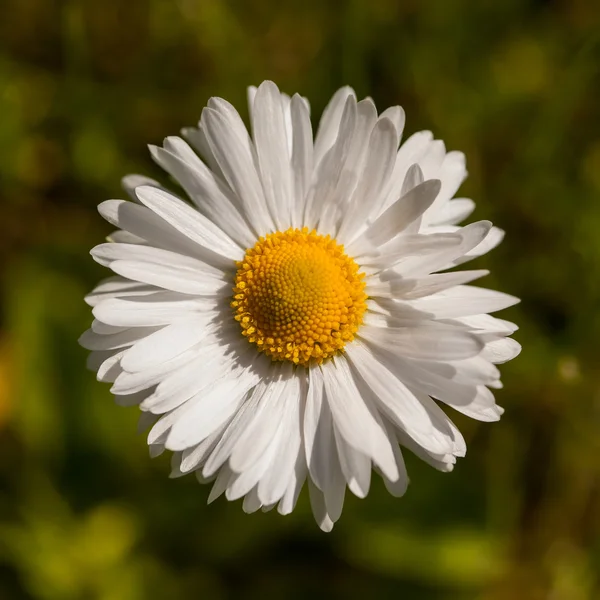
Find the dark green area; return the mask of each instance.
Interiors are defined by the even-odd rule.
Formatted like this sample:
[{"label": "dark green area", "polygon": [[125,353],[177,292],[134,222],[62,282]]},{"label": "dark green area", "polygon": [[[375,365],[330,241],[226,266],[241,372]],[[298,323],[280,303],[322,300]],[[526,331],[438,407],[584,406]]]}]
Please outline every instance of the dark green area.
[{"label": "dark green area", "polygon": [[[600,597],[600,375],[598,346],[600,335],[600,4],[591,0],[347,0],[176,0],[4,0],[0,5],[0,261],[0,596],[3,600],[142,599],[387,598],[417,600],[591,600]],[[500,423],[480,424],[455,415],[470,449],[453,474],[440,474],[415,459],[408,460],[412,484],[404,499],[391,499],[378,480],[367,500],[348,499],[343,517],[329,536],[317,530],[304,495],[294,515],[244,515],[239,502],[205,505],[208,491],[191,477],[170,481],[168,459],[149,460],[143,436],[135,437],[136,410],[115,407],[106,386],[96,383],[75,340],[91,321],[82,297],[104,273],[87,254],[111,229],[95,212],[99,201],[122,196],[118,182],[124,173],[141,172],[167,181],[151,161],[145,147],[197,121],[209,95],[219,95],[245,108],[245,88],[266,78],[310,98],[316,116],[339,85],[351,84],[360,96],[371,95],[381,109],[399,103],[406,109],[408,134],[425,127],[467,155],[470,176],[460,193],[478,201],[474,219],[488,218],[508,232],[504,244],[476,263],[493,271],[484,284],[522,297],[523,303],[501,315],[519,323],[523,355],[503,368],[505,387],[496,396],[507,412]]]}]

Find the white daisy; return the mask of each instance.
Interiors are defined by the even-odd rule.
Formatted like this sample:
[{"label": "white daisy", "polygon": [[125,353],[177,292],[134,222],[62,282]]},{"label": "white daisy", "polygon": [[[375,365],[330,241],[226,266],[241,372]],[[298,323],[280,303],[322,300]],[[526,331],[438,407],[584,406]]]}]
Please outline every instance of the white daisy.
[{"label": "white daisy", "polygon": [[91,254],[116,274],[100,283],[87,298],[96,319],[80,341],[91,353],[89,363],[101,381],[110,382],[118,404],[140,406],[142,427],[152,426],[147,440],[152,454],[173,450],[173,475],[195,472],[200,482],[214,481],[209,501],[224,493],[228,500],[242,498],[245,512],[276,507],[281,514],[291,513],[306,480],[315,519],[328,532],[341,515],[346,487],[361,498],[368,494],[372,467],[381,475],[390,493],[401,497],[409,484],[400,445],[445,472],[466,452],[464,438],[436,401],[481,421],[496,421],[502,413],[489,388],[501,388],[497,364],[515,358],[521,347],[509,337],[517,326],[488,314],[518,302],[513,296],[468,285],[487,270],[448,270],[488,251],[501,241],[503,232],[486,221],[457,226],[475,208],[472,200],[453,197],[466,175],[464,154],[449,151],[428,132],[416,133],[399,146],[404,124],[404,110],[393,106],[379,115],[371,98],[358,102],[352,89],[340,88],[325,110],[313,142],[308,101],[297,95],[290,98],[269,81],[249,90],[251,137],[234,107],[221,98],[210,99],[198,126],[182,132],[202,158],[181,137],[167,137],[162,147],[150,147],[153,158],[182,186],[186,201],[144,176],[126,176],[123,185],[134,201],[110,200],[99,205],[100,214],[119,229]]}]

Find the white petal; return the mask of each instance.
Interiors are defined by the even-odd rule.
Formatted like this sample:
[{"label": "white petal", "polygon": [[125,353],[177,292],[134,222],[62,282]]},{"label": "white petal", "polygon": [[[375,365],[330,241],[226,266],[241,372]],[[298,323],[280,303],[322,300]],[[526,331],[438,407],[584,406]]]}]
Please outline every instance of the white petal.
[{"label": "white petal", "polygon": [[131,244],[140,244],[142,245],[147,243],[146,240],[127,231],[117,230],[112,233],[106,238],[108,242]]},{"label": "white petal", "polygon": [[416,279],[406,279],[401,282],[401,289],[395,289],[396,297],[405,301],[425,297],[455,286],[468,283],[489,274],[489,270],[460,271],[427,275]]},{"label": "white petal", "polygon": [[505,233],[503,230],[496,227],[492,227],[485,239],[462,257],[455,260],[454,264],[460,264],[477,257],[485,254],[500,244],[504,237]]},{"label": "white petal", "polygon": [[124,243],[104,243],[94,247],[90,253],[97,262],[110,267],[111,263],[117,260],[124,260],[144,262],[168,266],[174,268],[187,269],[193,272],[199,272],[213,278],[224,278],[224,271],[195,258],[155,247]]},{"label": "white petal", "polygon": [[105,335],[119,333],[123,331],[129,327],[115,326],[106,324],[96,319],[94,319],[91,326],[92,331],[99,334]]},{"label": "white petal", "polygon": [[379,328],[364,326],[360,331],[360,337],[382,347],[392,347],[397,354],[421,359],[442,361],[455,360],[472,357],[480,353],[484,345],[477,336],[465,330],[450,326],[444,327],[443,325],[428,327],[421,325],[417,325],[413,327],[399,327]]},{"label": "white petal", "polygon": [[121,372],[123,371],[120,361],[125,352],[123,349],[114,353],[109,357],[107,357],[97,369],[97,380],[100,381],[113,383]]},{"label": "white petal", "polygon": [[[397,358],[391,350],[387,354],[379,352],[377,356],[377,366],[369,366],[374,372],[374,379],[364,381],[363,386],[359,386],[365,397],[374,396],[389,419],[394,424],[417,444],[429,452],[438,453],[446,453],[453,449],[453,438],[440,434],[432,419],[432,415],[423,401],[423,393],[430,393],[434,395],[443,387],[441,378],[437,376],[437,385],[433,385],[429,379],[424,378],[431,373],[425,373],[414,365],[415,361],[411,361],[410,366],[406,360]],[[403,404],[408,401],[416,404],[421,414],[411,419],[404,416],[406,409]],[[472,391],[465,386],[457,386],[452,382],[445,382],[455,386],[456,398],[462,399]],[[413,375],[414,370],[418,371],[418,375]]]},{"label": "white petal", "polygon": [[325,231],[333,230],[338,214],[339,207],[335,201],[340,198],[336,194],[342,171],[352,147],[352,142],[355,129],[357,108],[354,96],[348,96],[339,126],[339,131],[334,143],[327,152],[320,164],[315,163],[316,174],[314,183],[307,202],[304,225],[310,228],[314,228],[319,224],[320,228]]},{"label": "white petal", "polygon": [[425,178],[439,177],[439,172],[446,155],[446,150],[444,142],[441,140],[432,140],[429,144],[425,153],[419,160],[419,164],[424,174]]},{"label": "white petal", "polygon": [[[389,439],[381,422],[376,416],[376,410],[366,398],[362,397],[354,382],[351,370],[345,358],[341,356],[336,359],[335,365],[332,361],[322,364],[327,401],[331,410],[336,431],[340,434],[349,445],[372,460],[388,475],[393,479],[397,477],[397,471]],[[342,457],[340,453],[340,445],[337,443],[339,459],[342,465]]]},{"label": "white petal", "polygon": [[371,215],[371,220],[375,220],[380,214],[395,202],[400,197],[403,184],[408,170],[412,165],[417,164],[431,143],[433,137],[430,131],[422,131],[414,134],[407,139],[400,147],[397,154],[396,162],[392,176],[385,192],[385,200],[380,209]]},{"label": "white petal", "polygon": [[[360,263],[364,265],[372,266],[378,269],[383,269],[390,268],[397,264],[400,260],[404,260],[408,257],[413,256],[423,256],[458,247],[463,239],[458,235],[449,233],[425,234],[407,234],[398,236],[393,240],[386,244],[378,248],[378,253],[371,255],[360,256]],[[359,258],[354,254],[355,259]]]},{"label": "white petal", "polygon": [[105,279],[98,284],[91,293],[85,297],[85,302],[92,307],[104,300],[110,298],[119,297],[123,298],[126,297],[145,296],[159,291],[159,288],[138,282],[129,280],[118,276],[114,276]]},{"label": "white petal", "polygon": [[[243,255],[243,250],[215,224],[199,212],[168,192],[151,187],[142,186],[135,189],[140,201],[166,222],[179,231],[182,235],[203,248],[233,261],[241,259]],[[224,264],[228,263],[224,260]]]},{"label": "white petal", "polygon": [[308,484],[311,507],[315,520],[322,531],[329,532],[333,529],[334,522],[328,514],[323,493],[312,483],[309,478]]},{"label": "white petal", "polygon": [[214,305],[207,305],[196,299],[185,300],[161,301],[158,297],[156,301],[142,302],[133,299],[123,299],[115,298],[103,301],[93,308],[93,313],[96,318],[105,323],[123,327],[148,327],[164,325],[176,322],[180,322],[195,317],[198,313],[210,310]]},{"label": "white petal", "polygon": [[332,416],[327,401],[324,400],[323,377],[319,367],[313,366],[309,371],[310,379],[304,421],[305,449],[310,478],[309,482],[321,489],[324,494],[328,512],[332,520],[337,520],[341,514],[344,500],[346,486],[339,462],[334,437]]},{"label": "white petal", "polygon": [[[426,224],[437,218],[437,216],[457,191],[460,186],[467,176],[466,163],[465,157],[463,153],[454,151],[446,153],[442,141],[434,141],[430,146],[429,151],[420,164],[423,167],[427,177],[437,177],[441,180],[442,184],[440,192],[434,203],[424,216],[423,220]],[[432,159],[429,169],[427,163],[428,159]]]},{"label": "white petal", "polygon": [[261,479],[271,469],[282,439],[283,431],[279,428],[273,437],[269,439],[264,451],[257,458],[252,465],[240,472],[235,472],[233,480],[229,484],[226,494],[227,500],[235,500],[247,494]]},{"label": "white petal", "polygon": [[293,175],[295,198],[292,214],[292,227],[301,227],[309,188],[312,175],[313,163],[313,150],[312,129],[308,110],[302,98],[296,94],[292,98],[290,107],[293,133],[293,142],[291,164]]},{"label": "white petal", "polygon": [[[214,156],[207,139],[202,123],[200,122],[197,129],[192,127],[182,129],[181,132],[183,135],[197,151],[209,168],[210,172],[224,182],[225,179],[221,170]],[[233,197],[231,198],[235,206],[238,206],[237,198]]]},{"label": "white petal", "polygon": [[274,218],[275,224],[279,230],[285,230],[290,226],[294,198],[292,176],[282,96],[274,82],[266,81],[259,86],[254,100],[252,115],[253,135],[261,178],[265,195],[270,212]]},{"label": "white petal", "polygon": [[439,191],[440,187],[440,180],[428,180],[415,187],[389,207],[366,231],[363,235],[373,243],[377,245],[383,244],[394,237],[414,221],[431,205]]},{"label": "white petal", "polygon": [[463,436],[455,425],[435,401],[425,394],[420,393],[416,395],[427,411],[431,419],[433,426],[433,434],[438,441],[440,448],[446,448],[446,453],[453,454],[456,456],[465,456],[466,452],[466,443]]},{"label": "white petal", "polygon": [[[281,93],[281,97],[282,105],[284,116],[284,124],[286,132],[286,136],[288,145],[288,154],[291,158],[292,151],[293,141],[293,129],[291,115],[291,97],[285,93]],[[270,505],[270,508],[274,507],[274,504]]]},{"label": "white petal", "polygon": [[405,494],[409,484],[409,480],[406,468],[401,449],[394,434],[392,425],[389,423],[385,423],[387,434],[392,443],[394,454],[399,473],[398,479],[394,481],[382,474],[386,488],[391,495],[395,497],[401,497]]},{"label": "white petal", "polygon": [[378,202],[381,191],[391,174],[393,169],[397,144],[397,132],[393,123],[387,117],[378,121],[371,133],[368,143],[365,147],[367,152],[363,168],[358,177],[358,184],[350,202],[349,210],[343,215],[338,237],[342,243],[351,241],[362,228],[374,204]]},{"label": "white petal", "polygon": [[[368,154],[369,141],[374,127],[377,121],[377,110],[372,100],[366,99],[356,103],[354,125],[351,134],[351,138],[347,140],[348,145],[346,153],[338,155],[343,159],[332,193],[327,201],[333,210],[329,214],[329,223],[326,218],[320,222],[325,231],[335,232],[338,226],[338,214],[343,217],[350,212],[354,212],[354,208],[361,199],[356,200],[357,190],[357,185],[363,185],[362,179],[365,167],[365,159]],[[344,114],[340,128],[340,135],[344,134],[346,125],[349,125],[351,121],[346,121]],[[354,106],[354,98],[349,98],[350,105]],[[382,136],[377,135],[376,146]],[[332,148],[337,147],[337,142]]]},{"label": "white petal", "polygon": [[157,444],[151,444],[148,446],[149,454],[150,458],[155,458],[163,454],[165,450],[164,445],[159,443]]},{"label": "white petal", "polygon": [[114,350],[126,347],[131,345],[137,341],[158,330],[158,327],[140,327],[138,328],[128,329],[116,334],[103,335],[95,333],[90,329],[83,333],[79,340],[80,345],[89,350]]},{"label": "white petal", "polygon": [[147,440],[148,445],[151,446],[159,444],[164,448],[164,444],[174,423],[179,419],[186,407],[185,404],[167,414],[161,416],[148,433]]},{"label": "white petal", "polygon": [[[404,142],[398,152],[397,161],[405,166],[405,171],[411,165],[419,162],[426,152],[433,140],[433,134],[429,131],[421,131],[413,134]],[[404,173],[401,178],[404,179]]]},{"label": "white petal", "polygon": [[271,466],[261,479],[258,485],[258,495],[264,505],[274,504],[282,498],[294,472],[297,458],[301,448],[300,415],[300,394],[298,378],[292,378],[285,397],[281,399],[286,404],[281,425],[281,438],[278,450]]},{"label": "white petal", "polygon": [[111,392],[115,394],[129,394],[148,388],[157,384],[170,374],[183,367],[198,358],[198,348],[194,347],[187,350],[175,357],[151,368],[134,373],[123,371],[114,382]]},{"label": "white petal", "polygon": [[258,377],[249,370],[232,377],[221,380],[210,389],[184,406],[185,410],[173,425],[166,441],[166,448],[173,450],[182,450],[198,443],[210,434],[232,416],[242,403],[244,397],[249,390],[256,385]]},{"label": "white petal", "polygon": [[284,515],[290,514],[294,509],[300,493],[307,476],[307,468],[302,447],[298,454],[293,476],[290,481],[284,495],[279,503],[278,508],[279,514]]},{"label": "white petal", "polygon": [[206,462],[203,469],[203,475],[208,478],[213,474],[227,461],[242,435],[252,424],[260,405],[265,389],[264,384],[260,383],[251,393],[235,415],[225,430],[214,450]]},{"label": "white petal", "polygon": [[437,318],[450,318],[481,314],[498,311],[518,303],[519,299],[513,296],[500,292],[472,286],[458,286],[411,302],[411,305],[419,310],[430,313]]},{"label": "white petal", "polygon": [[185,237],[176,229],[146,207],[135,203],[122,200],[107,200],[99,205],[98,210],[103,217],[114,225],[139,237],[149,242],[152,246],[199,258],[203,260],[213,259],[212,264],[214,260],[220,260],[222,264],[223,259],[213,252],[202,247]]},{"label": "white petal", "polygon": [[251,421],[255,411],[261,398],[261,393],[256,393],[256,388],[253,394],[252,392],[248,398],[242,405],[226,428],[207,460],[203,468],[203,476],[209,477],[216,473],[221,466],[226,463],[240,436]]},{"label": "white petal", "polygon": [[315,138],[315,149],[314,156],[316,165],[320,162],[335,141],[338,135],[339,126],[347,99],[351,96],[355,98],[355,93],[351,88],[346,86],[341,88],[335,93],[323,112]]},{"label": "white petal", "polygon": [[396,146],[397,146],[402,135],[404,129],[405,123],[405,112],[402,107],[398,106],[393,106],[388,108],[381,113],[380,118],[388,118],[393,122],[397,132],[397,141]]},{"label": "white petal", "polygon": [[372,392],[382,410],[393,423],[410,433],[413,438],[426,447],[431,447],[431,443],[436,443],[432,436],[432,425],[429,414],[400,378],[393,373],[374,357],[371,352],[360,343],[354,343],[347,346],[346,352],[354,369]]},{"label": "white petal", "polygon": [[456,321],[461,323],[472,329],[503,335],[510,335],[518,330],[518,326],[508,321],[486,314],[484,314],[457,318]]},{"label": "white petal", "polygon": [[158,414],[170,411],[178,407],[192,398],[206,394],[223,380],[234,377],[236,373],[236,358],[231,356],[224,356],[225,352],[214,342],[195,349],[198,356],[183,367],[173,372],[160,381],[155,390],[143,403],[142,409]]},{"label": "white petal", "polygon": [[[484,421],[494,421],[499,419],[501,413],[490,391],[485,386],[465,385],[454,381],[439,374],[436,369],[429,369],[413,360],[401,358],[396,358],[395,362],[398,372],[407,386],[437,399],[472,418]],[[417,439],[422,446],[428,448],[427,444]],[[428,449],[435,451],[432,447]]]},{"label": "white petal", "polygon": [[181,452],[176,452],[171,455],[171,470],[169,474],[169,478],[173,479],[181,477],[185,475],[180,469],[182,455]]},{"label": "white petal", "polygon": [[255,413],[254,418],[240,437],[230,457],[230,467],[237,472],[242,472],[250,467],[256,462],[267,447],[273,440],[281,424],[285,407],[285,399],[288,393],[292,393],[296,385],[291,381],[291,363],[283,365],[276,380],[265,383],[259,405]]},{"label": "white petal", "polygon": [[216,296],[228,286],[222,277],[216,277],[206,272],[190,270],[175,263],[171,265],[164,265],[128,260],[118,260],[111,263],[110,268],[116,273],[124,277],[135,280],[167,290],[184,294],[207,296]]},{"label": "white petal", "polygon": [[432,225],[453,225],[462,221],[472,213],[475,207],[475,203],[469,199],[462,198],[451,200],[443,205],[432,220]]},{"label": "white petal", "polygon": [[[222,426],[217,428],[208,436],[198,444],[182,451],[182,458],[180,470],[185,473],[195,470],[200,469],[213,451],[230,422],[225,422]],[[204,479],[208,480],[212,477],[205,477],[201,475]]]},{"label": "white petal", "polygon": [[201,341],[204,335],[204,330],[211,318],[206,314],[198,318],[170,325],[136,343],[127,351],[122,360],[122,367],[129,372],[139,372],[157,366],[189,349]]},{"label": "white petal", "polygon": [[400,444],[408,449],[421,459],[431,466],[443,472],[448,472],[452,471],[456,462],[456,457],[452,454],[438,454],[425,449],[408,436],[406,432],[398,429],[396,432],[397,437]]},{"label": "white petal", "polygon": [[333,479],[329,481],[325,487],[324,494],[327,511],[331,519],[335,522],[340,518],[343,508],[345,498],[346,484],[339,462],[336,452],[335,461],[336,459],[336,467]]},{"label": "white petal", "polygon": [[250,514],[259,510],[262,506],[262,504],[258,494],[258,486],[255,486],[245,497],[243,502],[242,507],[245,513]]},{"label": "white petal", "polygon": [[[421,168],[418,164],[413,164],[408,169],[403,183],[400,196],[404,196],[410,191],[425,181],[425,177]],[[421,215],[405,228],[405,234],[417,234],[421,228],[421,226],[423,219],[423,215]]]},{"label": "white petal", "polygon": [[304,418],[303,431],[305,443],[306,461],[313,481],[319,489],[324,490],[328,481],[332,479],[336,465],[337,459],[333,435],[333,425],[331,413],[328,403],[323,401],[324,390],[323,385],[323,378],[320,368],[312,366],[309,370],[309,381]]},{"label": "white petal", "polygon": [[224,493],[230,483],[235,476],[229,469],[225,466],[219,473],[214,483],[208,498],[207,503],[209,504],[213,502]]},{"label": "white petal", "polygon": [[144,185],[156,187],[162,189],[164,189],[160,183],[153,179],[143,175],[137,174],[130,174],[123,177],[121,181],[122,186],[132,200],[137,203],[138,201],[135,191],[136,187]]},{"label": "white petal", "polygon": [[241,201],[245,215],[255,232],[267,233],[276,230],[272,216],[269,212],[258,173],[255,166],[255,151],[246,129],[239,115],[231,105],[223,100],[214,98],[209,103],[209,107],[203,110],[201,122],[205,132],[209,145],[222,172],[229,185]]},{"label": "white petal", "polygon": [[334,428],[336,442],[341,468],[349,488],[358,498],[365,498],[369,492],[371,477],[371,461],[369,457],[350,446],[339,431],[337,427]]},{"label": "white petal", "polygon": [[460,236],[463,239],[457,247],[434,254],[420,257],[412,257],[396,265],[395,270],[405,277],[413,277],[423,275],[453,266],[455,259],[458,259],[467,253],[479,244],[488,234],[493,225],[488,221],[481,221],[473,223],[461,228],[449,228],[453,234]]},{"label": "white petal", "polygon": [[450,361],[446,363],[433,363],[429,361],[415,361],[419,364],[430,370],[432,370],[445,377],[454,381],[468,385],[493,385],[497,384],[500,376],[499,370],[490,362],[480,354],[480,355],[461,360]]},{"label": "white petal", "polygon": [[252,232],[248,224],[240,213],[239,201],[224,182],[192,153],[193,159],[186,161],[183,156],[185,151],[190,149],[180,138],[172,137],[165,140],[165,148],[150,146],[150,150],[154,160],[173,176],[180,183],[194,203],[203,214],[216,224],[236,242],[243,247],[251,246],[256,238],[256,234]]},{"label": "white petal", "polygon": [[471,394],[461,402],[456,402],[452,403],[447,400],[444,402],[456,410],[474,419],[486,422],[491,422],[499,420],[503,410],[496,403],[492,392],[484,386],[476,386],[476,392]]},{"label": "white petal", "polygon": [[257,90],[258,88],[255,86],[247,86],[247,97],[248,111],[251,118],[252,118],[254,109],[254,100],[256,96]]},{"label": "white petal", "polygon": [[493,363],[498,364],[504,363],[516,357],[521,351],[521,345],[510,337],[498,340],[487,343],[482,353],[482,357]]}]

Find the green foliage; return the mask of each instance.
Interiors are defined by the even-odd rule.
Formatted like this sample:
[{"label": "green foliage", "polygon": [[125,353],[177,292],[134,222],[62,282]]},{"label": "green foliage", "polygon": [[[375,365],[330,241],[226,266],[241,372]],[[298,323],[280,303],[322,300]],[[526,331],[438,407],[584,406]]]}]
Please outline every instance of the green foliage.
[{"label": "green foliage", "polygon": [[[4,0],[0,11],[0,259],[2,265],[0,347],[0,598],[11,600],[246,598],[415,598],[426,600],[586,600],[600,597],[600,372],[597,365],[600,334],[600,77],[600,5],[594,1],[340,0],[333,1],[151,0]],[[275,80],[283,90],[307,95],[317,116],[337,86],[351,84],[360,96],[371,95],[380,107],[401,103],[406,108],[408,132],[425,128],[467,154],[470,176],[461,193],[478,201],[475,218],[489,218],[508,232],[504,244],[478,264],[493,270],[485,284],[522,297],[523,303],[504,315],[519,323],[523,355],[503,368],[505,388],[496,395],[507,411],[500,424],[480,424],[455,416],[469,443],[468,455],[449,476],[409,459],[412,484],[403,500],[392,499],[378,482],[366,501],[349,498],[341,521],[329,536],[316,529],[305,496],[293,516],[244,515],[238,502],[205,506],[208,491],[191,477],[170,481],[168,459],[149,460],[143,436],[135,436],[136,410],[115,407],[107,389],[85,370],[85,353],[75,342],[91,319],[82,297],[103,274],[87,253],[111,231],[94,210],[99,201],[120,195],[119,178],[132,171],[167,180],[150,161],[145,146],[196,122],[209,95],[224,96],[245,112],[245,87],[267,78]]]}]

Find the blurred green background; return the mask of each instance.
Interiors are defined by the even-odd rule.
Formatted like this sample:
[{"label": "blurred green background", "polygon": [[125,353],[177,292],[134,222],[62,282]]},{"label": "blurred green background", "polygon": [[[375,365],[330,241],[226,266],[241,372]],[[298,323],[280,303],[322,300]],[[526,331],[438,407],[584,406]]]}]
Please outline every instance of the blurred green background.
[{"label": "blurred green background", "polygon": [[[393,598],[433,600],[583,600],[600,598],[600,107],[600,3],[594,0],[347,0],[102,0],[2,0],[0,7],[0,596],[1,600],[301,598]],[[399,103],[407,110],[407,133],[426,128],[467,155],[470,177],[460,193],[478,201],[474,219],[489,218],[508,232],[504,244],[477,264],[493,269],[485,284],[522,297],[523,304],[501,315],[521,324],[522,357],[503,367],[505,388],[496,395],[507,411],[501,423],[481,424],[453,414],[470,447],[453,474],[441,474],[409,456],[411,485],[405,499],[391,499],[378,479],[367,501],[348,496],[343,517],[331,534],[322,534],[312,520],[306,496],[289,518],[270,513],[244,516],[239,502],[205,505],[208,491],[191,477],[170,481],[168,458],[148,459],[144,436],[135,436],[137,410],[115,407],[107,389],[85,369],[85,353],[75,342],[92,318],[81,298],[105,273],[87,254],[111,229],[95,212],[99,201],[122,196],[118,182],[125,173],[138,172],[166,180],[150,160],[145,146],[196,122],[210,95],[224,96],[245,112],[245,87],[269,77],[284,90],[309,96],[315,118],[337,86],[351,84],[360,96],[371,95],[381,109]]]}]

